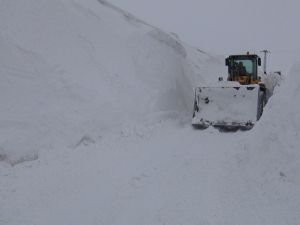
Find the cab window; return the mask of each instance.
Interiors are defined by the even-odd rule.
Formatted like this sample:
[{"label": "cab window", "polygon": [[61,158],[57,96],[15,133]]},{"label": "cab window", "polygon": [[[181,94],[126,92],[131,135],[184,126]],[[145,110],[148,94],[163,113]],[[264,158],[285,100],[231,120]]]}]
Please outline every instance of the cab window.
[{"label": "cab window", "polygon": [[238,59],[240,60],[234,60],[234,64],[236,67],[241,66],[243,66],[246,71],[247,74],[249,75],[253,75],[254,73],[254,61],[249,59],[240,59],[242,60]]}]

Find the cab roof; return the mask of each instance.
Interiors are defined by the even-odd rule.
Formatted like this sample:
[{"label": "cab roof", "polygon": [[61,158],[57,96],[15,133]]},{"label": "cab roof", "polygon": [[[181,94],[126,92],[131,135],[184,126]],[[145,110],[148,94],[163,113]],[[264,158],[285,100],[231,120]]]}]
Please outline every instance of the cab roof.
[{"label": "cab roof", "polygon": [[255,54],[246,54],[242,55],[231,55],[227,58],[234,59],[245,59],[252,58],[250,59],[255,58],[253,59],[259,58],[259,56]]}]

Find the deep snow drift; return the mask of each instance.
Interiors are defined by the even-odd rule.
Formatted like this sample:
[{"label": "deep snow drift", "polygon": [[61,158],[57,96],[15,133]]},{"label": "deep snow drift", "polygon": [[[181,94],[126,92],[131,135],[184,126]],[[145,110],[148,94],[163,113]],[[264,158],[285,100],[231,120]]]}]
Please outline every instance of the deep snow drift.
[{"label": "deep snow drift", "polygon": [[[40,150],[75,145],[85,136],[94,141],[111,129],[129,124],[158,120],[161,115],[191,113],[194,83],[204,82],[203,76],[220,64],[219,59],[185,46],[174,35],[170,35],[139,20],[128,13],[116,8],[105,1],[88,0],[84,2],[67,0],[41,1],[16,1],[2,0],[0,11],[0,79],[1,105],[0,150],[1,158],[13,164],[24,160],[37,158]],[[217,77],[220,72],[209,72]]]},{"label": "deep snow drift", "polygon": [[184,45],[176,36],[166,33],[145,23],[102,0],[73,1],[65,0],[16,1],[2,0],[0,4],[0,99],[2,104],[0,127],[0,224],[10,225],[97,224],[113,225],[126,224],[193,224],[230,225],[234,224],[287,225],[300,223],[300,203],[299,186],[300,154],[299,150],[300,108],[298,104],[300,95],[300,64],[294,67],[270,100],[261,119],[252,130],[247,132],[223,133],[211,128],[204,131],[195,131],[190,127],[193,98],[193,87],[215,80],[223,73],[223,60]]},{"label": "deep snow drift", "polygon": [[[300,196],[299,192],[300,184],[300,176],[299,172],[300,168],[300,107],[298,103],[300,99],[300,63],[296,63],[292,68],[286,79],[282,82],[281,87],[276,89],[273,96],[270,100],[261,119],[250,134],[248,138],[240,141],[242,151],[238,157],[238,164],[244,177],[242,179],[247,185],[248,194],[245,193],[245,200],[248,200],[247,206],[255,215],[252,224],[257,223],[262,224],[262,218],[265,224],[300,224]],[[252,209],[256,206],[258,210]]]}]

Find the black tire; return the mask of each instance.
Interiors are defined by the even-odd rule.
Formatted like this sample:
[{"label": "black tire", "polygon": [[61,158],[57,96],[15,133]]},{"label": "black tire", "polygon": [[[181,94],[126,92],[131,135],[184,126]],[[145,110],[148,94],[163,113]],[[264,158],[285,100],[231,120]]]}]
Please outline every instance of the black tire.
[{"label": "black tire", "polygon": [[259,120],[263,113],[263,109],[266,103],[266,94],[264,90],[262,90],[259,92],[258,101],[258,105],[257,116],[257,120]]},{"label": "black tire", "polygon": [[209,126],[210,125],[202,124],[192,124],[192,127],[197,130],[204,130],[208,128]]}]

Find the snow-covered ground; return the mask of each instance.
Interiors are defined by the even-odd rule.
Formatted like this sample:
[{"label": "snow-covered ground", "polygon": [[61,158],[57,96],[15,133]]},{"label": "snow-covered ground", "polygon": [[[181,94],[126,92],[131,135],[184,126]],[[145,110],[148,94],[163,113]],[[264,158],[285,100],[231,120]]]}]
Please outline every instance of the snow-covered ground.
[{"label": "snow-covered ground", "polygon": [[299,131],[300,125],[300,107],[297,103],[300,97],[300,64],[295,65],[270,100],[261,119],[250,132],[223,133],[212,128],[202,131],[195,130],[190,126],[194,87],[215,80],[224,73],[223,59],[184,45],[174,34],[168,34],[101,0],[63,0],[17,1],[1,0],[0,5],[0,207],[0,225],[109,224],[204,224],[221,225],[240,224],[290,224],[300,224],[300,175]]}]

